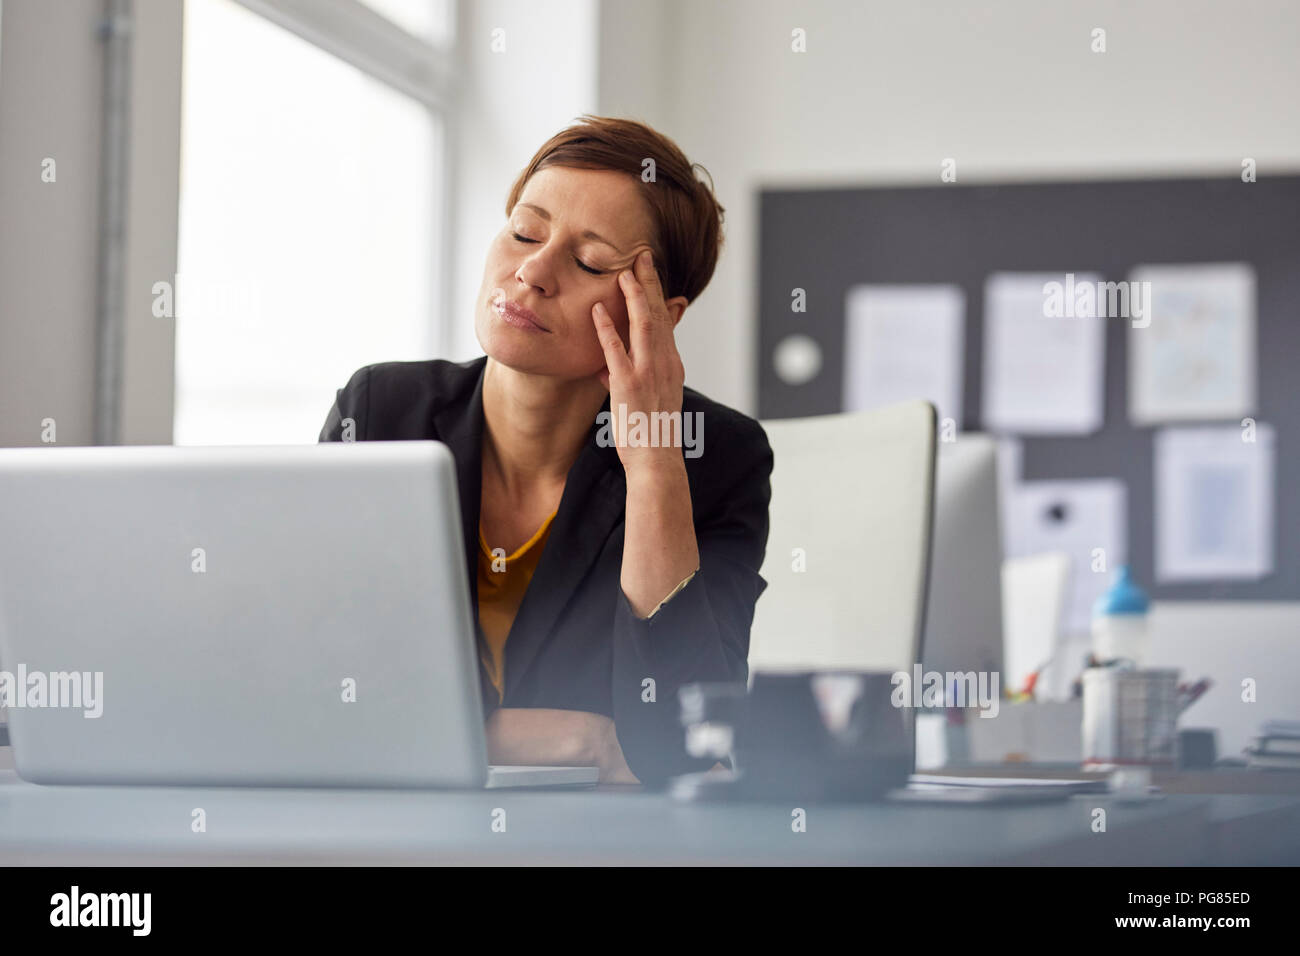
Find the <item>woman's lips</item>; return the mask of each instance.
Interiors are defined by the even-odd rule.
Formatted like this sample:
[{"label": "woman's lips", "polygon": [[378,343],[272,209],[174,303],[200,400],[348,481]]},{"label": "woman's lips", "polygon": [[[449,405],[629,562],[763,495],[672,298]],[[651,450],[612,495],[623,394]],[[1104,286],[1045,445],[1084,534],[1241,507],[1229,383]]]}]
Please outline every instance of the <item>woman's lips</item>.
[{"label": "woman's lips", "polygon": [[535,313],[523,306],[508,300],[498,299],[493,302],[493,307],[507,324],[530,331],[548,334],[550,330],[542,326]]}]

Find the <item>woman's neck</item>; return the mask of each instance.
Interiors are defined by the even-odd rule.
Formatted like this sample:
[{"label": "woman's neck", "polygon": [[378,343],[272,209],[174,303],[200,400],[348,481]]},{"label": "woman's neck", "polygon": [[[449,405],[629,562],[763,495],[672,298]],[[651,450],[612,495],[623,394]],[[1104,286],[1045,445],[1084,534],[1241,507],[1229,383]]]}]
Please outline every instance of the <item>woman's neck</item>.
[{"label": "woman's neck", "polygon": [[598,413],[608,394],[598,379],[564,380],[549,376],[520,372],[487,358],[482,398],[485,421],[483,460],[485,468],[490,468],[510,498],[521,501],[535,488],[563,484],[571,467],[585,445]]}]

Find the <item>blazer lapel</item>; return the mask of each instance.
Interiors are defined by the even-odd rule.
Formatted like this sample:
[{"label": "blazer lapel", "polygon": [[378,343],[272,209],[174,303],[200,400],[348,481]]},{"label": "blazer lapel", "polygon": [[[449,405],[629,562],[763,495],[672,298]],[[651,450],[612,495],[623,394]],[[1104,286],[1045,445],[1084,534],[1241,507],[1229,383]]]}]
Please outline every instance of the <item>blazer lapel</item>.
[{"label": "blazer lapel", "polygon": [[[505,695],[506,703],[545,644],[564,609],[588,573],[625,510],[626,482],[616,448],[598,445],[599,427],[594,420],[588,441],[568,475],[558,512],[550,528],[540,561],[527,590],[506,642]],[[479,624],[477,590],[478,538],[481,498],[481,452],[484,424],[482,396],[486,357],[481,364],[476,384],[465,401],[449,404],[435,413],[438,437],[454,452],[472,610],[476,634]],[[609,412],[610,401],[607,395],[601,411]]]},{"label": "blazer lapel", "polygon": [[615,448],[601,448],[595,443],[595,426],[590,439],[568,476],[559,509],[546,540],[541,558],[507,639],[505,659],[505,699],[507,703],[554,629],[562,613],[599,556],[611,532],[624,515],[626,496],[625,476]]},{"label": "blazer lapel", "polygon": [[481,493],[481,452],[484,417],[482,402],[484,359],[474,387],[464,402],[450,403],[435,413],[438,439],[449,447],[455,459],[459,501],[462,519],[463,544],[470,587],[471,610],[477,634],[479,619],[477,596],[478,539]]}]

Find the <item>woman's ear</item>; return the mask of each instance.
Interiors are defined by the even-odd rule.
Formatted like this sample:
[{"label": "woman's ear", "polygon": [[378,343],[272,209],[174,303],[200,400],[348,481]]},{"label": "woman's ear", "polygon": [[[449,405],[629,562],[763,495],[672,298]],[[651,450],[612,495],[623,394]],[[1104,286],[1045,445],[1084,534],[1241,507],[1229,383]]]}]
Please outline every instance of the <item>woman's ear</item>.
[{"label": "woman's ear", "polygon": [[679,296],[666,301],[665,305],[671,317],[674,330],[680,320],[689,302],[685,297]]}]

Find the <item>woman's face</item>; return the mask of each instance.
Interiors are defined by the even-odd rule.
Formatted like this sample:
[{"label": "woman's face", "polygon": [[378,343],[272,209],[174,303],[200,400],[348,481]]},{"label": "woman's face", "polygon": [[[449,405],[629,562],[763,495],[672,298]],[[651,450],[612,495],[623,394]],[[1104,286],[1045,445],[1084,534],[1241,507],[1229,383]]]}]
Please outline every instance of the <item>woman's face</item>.
[{"label": "woman's face", "polygon": [[[475,314],[475,333],[485,353],[506,366],[521,371],[574,379],[592,377],[607,367],[592,316],[594,303],[603,303],[627,347],[629,339],[626,303],[617,279],[620,269],[630,268],[638,252],[651,247],[652,219],[639,193],[640,180],[628,174],[607,170],[590,170],[556,166],[540,170],[529,179],[506,223],[489,248]],[[545,332],[527,325],[529,314]]]}]

